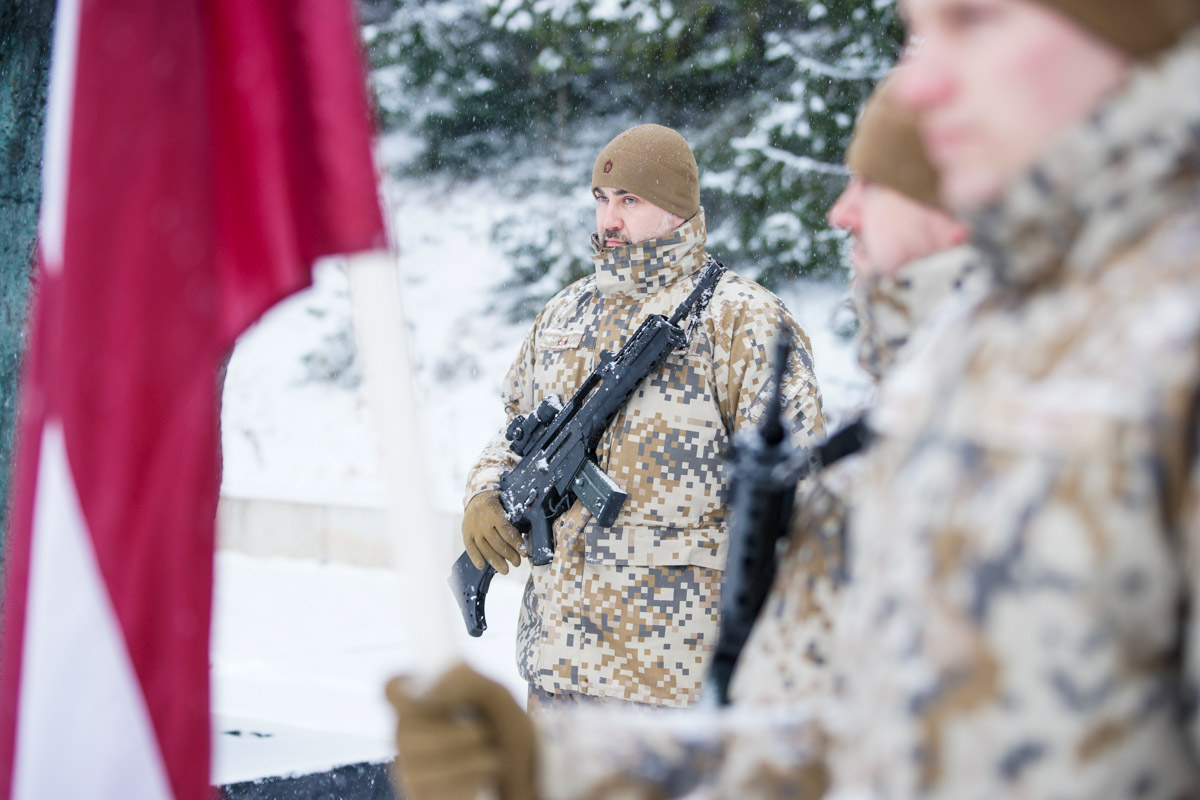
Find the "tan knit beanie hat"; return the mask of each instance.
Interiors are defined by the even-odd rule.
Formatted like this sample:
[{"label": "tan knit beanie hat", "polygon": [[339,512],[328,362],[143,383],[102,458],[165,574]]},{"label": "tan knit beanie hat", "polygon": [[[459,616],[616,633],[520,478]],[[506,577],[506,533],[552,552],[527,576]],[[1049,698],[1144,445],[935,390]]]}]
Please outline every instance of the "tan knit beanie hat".
[{"label": "tan knit beanie hat", "polygon": [[853,173],[898,192],[922,204],[940,209],[938,174],[928,158],[920,138],[916,117],[898,107],[890,97],[891,77],[879,84],[863,106],[847,151],[847,164]]},{"label": "tan knit beanie hat", "polygon": [[1041,0],[1044,4],[1054,8],[1123,51],[1135,57],[1148,57],[1171,46],[1200,21],[1200,0]]},{"label": "tan knit beanie hat", "polygon": [[614,187],[638,196],[684,219],[690,219],[700,208],[698,172],[693,152],[682,136],[672,129],[657,124],[644,124],[625,131],[612,140],[601,152],[593,168],[592,187]]}]

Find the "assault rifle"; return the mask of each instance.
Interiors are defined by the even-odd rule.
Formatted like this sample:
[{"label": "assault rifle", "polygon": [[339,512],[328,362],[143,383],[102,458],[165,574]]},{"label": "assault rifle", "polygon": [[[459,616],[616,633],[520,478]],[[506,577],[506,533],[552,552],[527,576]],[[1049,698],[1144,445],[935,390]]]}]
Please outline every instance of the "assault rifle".
[{"label": "assault rifle", "polygon": [[[659,369],[670,353],[686,345],[687,334],[680,324],[685,318],[696,316],[708,303],[725,267],[712,259],[694,289],[669,319],[661,314],[651,314],[615,355],[606,350],[599,354],[599,364],[565,404],[556,395],[545,398],[532,414],[515,416],[505,432],[513,452],[522,457],[517,466],[500,477],[500,501],[510,522],[526,536],[528,554],[533,565],[549,564],[554,550],[553,524],[578,498],[604,528],[613,524],[627,496],[596,463],[595,449],[604,431],[644,380]],[[496,570],[488,564],[479,570],[464,552],[453,565],[450,580],[470,635],[479,637],[487,627],[484,612],[485,597]]]},{"label": "assault rifle", "polygon": [[781,391],[791,344],[789,330],[783,327],[778,340],[773,372],[773,386],[760,427],[736,434],[729,454],[730,520],[729,549],[722,589],[721,627],[710,670],[708,693],[714,693],[721,706],[729,703],[729,685],[739,657],[774,581],[778,543],[788,533],[798,481],[861,449],[867,441],[867,428],[861,418],[829,438],[823,445],[815,448],[798,448],[791,443],[783,425]]}]

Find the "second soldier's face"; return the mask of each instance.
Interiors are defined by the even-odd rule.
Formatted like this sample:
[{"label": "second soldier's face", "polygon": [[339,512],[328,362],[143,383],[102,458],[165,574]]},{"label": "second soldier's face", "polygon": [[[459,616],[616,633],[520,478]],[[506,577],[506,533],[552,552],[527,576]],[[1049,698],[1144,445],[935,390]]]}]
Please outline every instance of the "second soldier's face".
[{"label": "second soldier's face", "polygon": [[901,0],[911,37],[903,68],[897,71],[895,96],[900,104],[920,114],[923,141],[941,176],[943,201],[959,212],[974,210],[995,200],[1013,180],[1027,171],[1054,140],[1093,111],[1105,96],[1124,83],[1130,67],[1128,58],[1060,13],[1034,0]]},{"label": "second soldier's face", "polygon": [[636,195],[611,187],[599,187],[595,189],[597,231],[604,249],[651,240],[667,235],[686,220],[665,210]]},{"label": "second soldier's face", "polygon": [[911,262],[931,256],[962,243],[969,235],[966,226],[953,220],[943,212],[915,201],[896,191],[855,176],[827,214],[830,224],[850,233],[852,241],[851,259],[855,279],[893,274]]}]

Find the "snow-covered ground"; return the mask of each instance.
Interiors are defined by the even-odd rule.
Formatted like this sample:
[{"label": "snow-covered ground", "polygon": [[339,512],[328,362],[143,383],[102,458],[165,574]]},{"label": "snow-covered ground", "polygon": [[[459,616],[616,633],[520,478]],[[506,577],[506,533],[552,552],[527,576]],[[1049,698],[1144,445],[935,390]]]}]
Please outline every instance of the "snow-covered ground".
[{"label": "snow-covered ground", "polygon": [[[358,567],[296,559],[254,557],[228,551],[218,552],[212,651],[213,699],[215,748],[213,778],[217,786],[272,776],[310,774],[346,764],[385,760],[393,754],[392,716],[383,696],[385,682],[413,665],[414,646],[406,626],[399,575],[390,569]],[[523,581],[514,573],[494,580],[488,600],[489,630],[477,641],[456,627],[455,637],[466,661],[523,697],[524,686],[513,666],[517,606]]]},{"label": "snow-covered ground", "polygon": [[[414,643],[407,638],[405,619],[417,610],[403,607],[398,574],[388,569],[222,553],[218,557],[212,665],[217,745],[214,779],[221,784],[271,775],[298,774],[390,755],[390,715],[381,695],[384,680],[412,663]],[[490,237],[492,225],[512,212],[513,197],[486,179],[466,185],[407,180],[390,187],[391,214],[400,251],[401,285],[415,367],[419,422],[433,503],[445,515],[457,514],[467,471],[478,451],[503,421],[497,389],[529,322],[511,323],[495,305],[496,287],[506,277],[504,261]],[[379,454],[353,356],[349,283],[338,261],[320,266],[313,288],[282,303],[240,341],[228,370],[223,417],[225,459],[224,496],[382,508]],[[834,331],[844,320],[845,286],[801,282],[781,294],[812,339],[818,375],[830,417],[839,421],[868,396],[867,381],[854,365],[850,345]],[[465,658],[523,696],[523,688],[512,661],[520,577],[496,579],[489,602],[490,630],[477,641],[456,633]]]}]

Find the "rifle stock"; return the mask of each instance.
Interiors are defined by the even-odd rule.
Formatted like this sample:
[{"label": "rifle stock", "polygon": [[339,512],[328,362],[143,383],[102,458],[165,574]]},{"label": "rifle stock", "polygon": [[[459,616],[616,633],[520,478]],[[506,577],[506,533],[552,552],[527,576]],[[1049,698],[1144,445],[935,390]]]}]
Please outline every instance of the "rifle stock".
[{"label": "rifle stock", "polygon": [[485,616],[485,598],[496,569],[487,563],[482,570],[474,566],[465,551],[458,557],[451,570],[450,583],[459,604],[469,635],[479,638],[487,627]]}]

